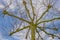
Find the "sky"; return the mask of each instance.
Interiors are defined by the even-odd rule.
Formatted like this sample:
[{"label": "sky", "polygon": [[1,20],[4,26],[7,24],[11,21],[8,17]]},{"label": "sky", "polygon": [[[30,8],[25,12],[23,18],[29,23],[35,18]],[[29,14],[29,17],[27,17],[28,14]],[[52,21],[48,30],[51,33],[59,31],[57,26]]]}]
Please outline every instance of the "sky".
[{"label": "sky", "polygon": [[[6,15],[4,15],[2,13],[3,10],[2,10],[6,5],[9,4],[9,0],[0,0],[0,40],[27,40],[24,38],[25,36],[24,35],[26,34],[26,30],[19,32],[11,36],[9,36],[9,33],[13,27],[12,26],[10,23],[13,23],[14,25],[15,21],[19,22],[17,20],[14,20],[14,18]],[[52,18],[52,17],[54,14],[57,14],[57,16],[54,16],[54,17],[59,17],[60,16],[60,13],[59,12],[60,12],[60,5],[59,4],[60,4],[60,0],[57,0],[55,5],[53,6],[58,9],[58,11],[55,10],[55,9],[53,10],[53,9],[50,9],[51,13],[49,12],[49,14],[47,14],[46,19],[49,19]],[[6,9],[11,12],[17,13],[17,11],[16,10],[18,10],[19,7],[16,6],[16,3],[15,3],[16,1],[13,1],[13,3],[11,4],[11,6],[9,7],[9,9]],[[38,14],[39,17],[41,15],[41,13],[43,13],[44,9],[43,9],[44,7],[42,9],[39,9],[40,6],[39,6],[40,5],[38,1],[37,6],[36,6],[37,8],[36,8],[38,10],[39,9],[39,12],[40,14]],[[51,37],[47,38],[48,36],[45,35],[43,32],[40,32],[44,34],[41,34],[43,36],[45,38],[45,40],[50,40],[51,39]],[[60,20],[59,21],[56,21],[54,23],[58,28],[60,28]],[[52,23],[46,23],[48,28],[50,25],[51,27],[53,26]],[[50,30],[47,29],[48,32],[55,33]],[[55,32],[57,34],[57,33],[60,33],[60,30],[59,31]],[[56,38],[52,40],[59,40]],[[20,9],[24,11],[23,8]],[[20,1],[20,4],[22,1]],[[54,14],[52,14],[53,12]],[[33,0],[36,1],[36,0]],[[22,6],[19,6],[22,7]],[[19,0],[18,1],[19,2]],[[21,4],[21,5],[23,5]],[[23,17],[25,17],[23,16]],[[48,17],[48,16],[50,16]],[[51,15],[52,14],[52,15]],[[51,15],[51,16],[50,15]],[[51,25],[50,24],[51,24]],[[18,26],[18,25],[17,25]],[[16,36],[17,35],[17,36]],[[44,35],[44,36],[43,36]],[[46,36],[46,37],[45,37]]]}]

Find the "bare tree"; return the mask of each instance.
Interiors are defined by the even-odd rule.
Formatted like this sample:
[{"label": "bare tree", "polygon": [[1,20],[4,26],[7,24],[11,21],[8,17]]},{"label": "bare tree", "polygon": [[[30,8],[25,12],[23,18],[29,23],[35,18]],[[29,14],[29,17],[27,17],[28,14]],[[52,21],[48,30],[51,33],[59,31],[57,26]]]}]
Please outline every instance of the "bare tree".
[{"label": "bare tree", "polygon": [[[55,30],[55,31],[58,30],[58,28],[54,27],[53,28],[50,28],[50,27],[46,27],[46,23],[48,23],[48,22],[53,22],[54,20],[57,20],[57,21],[60,20],[60,17],[54,17],[50,19],[45,19],[45,16],[49,16],[47,14],[49,14],[51,9],[56,9],[58,11],[58,9],[54,7],[55,3],[57,2],[55,0],[44,0],[41,2],[36,0],[36,4],[33,3],[33,0],[23,0],[22,2],[24,9],[23,11],[26,11],[22,13],[22,14],[20,9],[18,9],[18,13],[17,14],[19,13],[20,14],[20,16],[22,15],[23,17],[19,17],[19,15],[18,16],[13,14],[13,13],[9,12],[5,8],[7,8],[7,6],[4,8],[3,13],[4,14],[16,18],[16,19],[19,19],[22,22],[22,24],[25,24],[26,23],[26,25],[25,26],[22,26],[23,28],[17,28],[17,29],[15,29],[15,31],[10,32],[10,36],[13,35],[15,33],[19,32],[20,31],[28,28],[28,31],[26,35],[26,39],[28,37],[29,33],[31,31],[31,40],[36,40],[36,36],[35,35],[36,35],[36,33],[38,33],[38,39],[37,40],[39,40],[39,36],[43,40],[43,37],[41,36],[40,31],[38,31],[39,29],[44,32],[46,34],[52,37],[53,39],[54,37],[58,37],[60,39],[60,37],[58,35],[47,32],[46,29]],[[42,6],[39,7],[39,10],[37,10],[37,7],[36,7],[38,2],[40,2],[40,3]],[[42,7],[45,7],[44,10],[42,10],[43,12],[42,13],[39,13],[40,11],[39,11]],[[16,1],[17,6],[20,8],[20,6],[19,3]],[[14,26],[13,26],[13,30],[14,30]],[[43,24],[43,26],[40,25]],[[8,6],[10,6],[10,4]],[[39,17],[38,15],[40,15]],[[53,25],[55,24],[53,23]],[[29,8],[30,7],[30,9]],[[25,14],[25,16],[24,15]],[[19,24],[21,26],[21,25]],[[34,0],[35,1],[35,0]],[[37,10],[37,11],[36,10]],[[25,16],[26,16],[26,17]],[[25,18],[24,17],[25,17]]]}]

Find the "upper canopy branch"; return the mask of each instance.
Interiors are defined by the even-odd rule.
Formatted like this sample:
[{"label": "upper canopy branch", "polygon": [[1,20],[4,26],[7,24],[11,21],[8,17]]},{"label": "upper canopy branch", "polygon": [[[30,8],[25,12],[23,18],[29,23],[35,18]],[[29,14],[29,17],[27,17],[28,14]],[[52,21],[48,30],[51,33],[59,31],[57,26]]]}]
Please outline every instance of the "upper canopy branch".
[{"label": "upper canopy branch", "polygon": [[46,29],[56,30],[56,32],[59,28],[54,27],[54,28],[47,27],[43,27],[42,28],[41,26],[37,28]]},{"label": "upper canopy branch", "polygon": [[23,0],[23,4],[27,13],[28,17],[32,20],[32,18],[31,18],[29,10],[26,5],[26,1]]},{"label": "upper canopy branch", "polygon": [[36,22],[40,21],[39,20],[43,18],[43,17],[46,13],[47,11],[48,13],[49,9],[53,6],[49,5],[48,4],[46,11],[42,13],[41,17],[38,18]]},{"label": "upper canopy branch", "polygon": [[35,15],[34,9],[33,5],[32,0],[30,0],[30,4],[32,8],[33,18],[34,21]]},{"label": "upper canopy branch", "polygon": [[41,21],[38,23],[36,24],[38,25],[42,23],[49,22],[56,20],[60,20],[60,16],[59,18],[55,18],[48,20]]}]

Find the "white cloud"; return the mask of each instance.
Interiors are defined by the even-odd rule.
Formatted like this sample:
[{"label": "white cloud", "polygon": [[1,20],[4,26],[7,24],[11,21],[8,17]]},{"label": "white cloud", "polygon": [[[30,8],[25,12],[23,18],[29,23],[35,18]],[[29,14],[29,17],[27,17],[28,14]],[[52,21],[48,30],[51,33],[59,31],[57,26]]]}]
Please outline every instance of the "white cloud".
[{"label": "white cloud", "polygon": [[5,7],[1,4],[0,3],[0,8],[4,8]]},{"label": "white cloud", "polygon": [[15,7],[13,4],[9,6],[10,9],[14,9]]}]

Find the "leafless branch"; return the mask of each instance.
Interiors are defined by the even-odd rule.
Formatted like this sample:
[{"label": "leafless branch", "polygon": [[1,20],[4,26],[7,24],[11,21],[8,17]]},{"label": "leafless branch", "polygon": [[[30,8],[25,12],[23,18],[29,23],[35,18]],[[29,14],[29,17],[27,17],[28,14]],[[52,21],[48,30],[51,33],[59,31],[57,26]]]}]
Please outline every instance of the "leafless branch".
[{"label": "leafless branch", "polygon": [[56,20],[60,20],[60,16],[59,18],[53,18],[49,20],[45,20],[38,23],[38,25],[42,23],[49,22]]},{"label": "leafless branch", "polygon": [[10,36],[13,35],[13,34],[18,32],[27,28],[29,28],[29,26],[25,26],[25,27],[18,29],[20,28],[16,29],[16,31],[10,33]]}]

